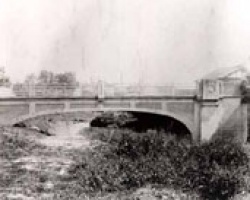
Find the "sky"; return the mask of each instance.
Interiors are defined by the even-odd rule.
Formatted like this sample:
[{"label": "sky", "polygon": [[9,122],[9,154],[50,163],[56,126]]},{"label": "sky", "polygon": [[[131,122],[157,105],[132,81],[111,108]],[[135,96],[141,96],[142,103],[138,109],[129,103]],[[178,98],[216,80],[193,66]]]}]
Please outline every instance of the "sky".
[{"label": "sky", "polygon": [[246,62],[250,55],[250,0],[223,0],[219,1],[213,0],[156,0],[41,0],[0,0],[0,66],[4,66],[7,74],[13,82],[21,81],[30,73],[38,74],[41,69],[57,72],[74,71],[81,82],[100,79],[110,82],[139,83],[147,84],[191,83],[217,67],[229,67]]}]

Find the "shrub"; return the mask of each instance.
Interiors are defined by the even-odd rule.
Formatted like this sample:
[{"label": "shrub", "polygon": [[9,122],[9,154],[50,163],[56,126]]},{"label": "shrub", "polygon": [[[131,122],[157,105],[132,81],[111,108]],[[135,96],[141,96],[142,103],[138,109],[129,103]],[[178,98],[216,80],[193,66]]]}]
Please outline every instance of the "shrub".
[{"label": "shrub", "polygon": [[164,134],[152,133],[137,134],[128,132],[119,132],[121,136],[110,139],[108,144],[103,143],[99,146],[95,147],[93,151],[86,152],[82,160],[78,160],[75,165],[70,168],[71,180],[78,180],[78,183],[82,185],[82,190],[87,193],[94,193],[98,191],[110,192],[134,189],[149,183],[156,184],[171,184],[176,176],[174,169],[170,160],[167,156],[172,155],[172,161],[178,162],[178,156],[184,152],[185,145],[183,145],[183,149],[177,147],[178,143],[174,141],[171,142],[164,139]]},{"label": "shrub", "polygon": [[111,139],[108,134],[103,134],[102,138],[105,142],[86,153],[70,170],[70,180],[76,184],[76,188],[82,188],[83,193],[94,194],[97,192],[112,192],[137,189],[149,184],[171,188],[181,189],[185,191],[196,191],[202,198],[207,200],[214,199],[226,200],[241,191],[244,181],[243,176],[247,169],[248,161],[247,155],[244,151],[243,147],[236,143],[227,142],[220,140],[193,146],[183,141],[178,143],[174,138],[169,139],[167,135],[155,132],[138,134],[129,132],[117,131]]},{"label": "shrub", "polygon": [[234,196],[235,194],[239,193],[242,187],[242,176],[239,176],[240,174],[232,172],[232,171],[218,167],[217,168],[212,166],[210,171],[209,169],[207,174],[203,172],[201,179],[199,186],[197,189],[198,191],[204,199],[213,200],[227,200]]},{"label": "shrub", "polygon": [[204,199],[213,199],[226,200],[238,193],[242,190],[244,182],[244,175],[247,171],[248,165],[248,158],[242,146],[239,144],[227,141],[217,140],[212,142],[203,144],[198,146],[192,146],[189,150],[184,159],[183,165],[186,165],[184,167],[181,176],[187,181],[183,181],[184,185],[181,187],[195,190],[201,194]]}]

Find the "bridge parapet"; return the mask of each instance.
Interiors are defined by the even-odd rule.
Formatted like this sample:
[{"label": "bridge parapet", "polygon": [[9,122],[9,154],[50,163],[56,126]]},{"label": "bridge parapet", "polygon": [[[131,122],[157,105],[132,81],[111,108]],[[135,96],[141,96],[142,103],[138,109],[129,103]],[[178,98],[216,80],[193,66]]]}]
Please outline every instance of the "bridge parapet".
[{"label": "bridge parapet", "polygon": [[243,95],[242,86],[243,80],[234,78],[228,78],[224,79],[209,79],[201,80],[199,84],[199,94],[198,98],[200,103],[200,126],[201,140],[208,140],[221,134],[224,133],[230,134],[230,138],[233,134],[239,141],[245,141],[247,132],[246,122],[247,118],[246,107],[242,101]]},{"label": "bridge parapet", "polygon": [[[47,85],[33,85],[29,84],[18,87],[13,88],[16,97],[27,97],[25,98],[39,97],[43,98],[44,97],[97,97],[101,99],[105,97],[115,97],[138,96],[196,96],[196,89],[194,85],[189,85],[185,84],[179,85],[167,84],[169,85],[142,85],[110,84],[99,81],[98,83],[90,85],[85,84],[79,85]],[[0,90],[0,98],[1,96],[1,88]]]},{"label": "bridge parapet", "polygon": [[238,79],[215,80],[214,79],[210,80],[208,80],[204,79],[206,80],[201,80],[198,84],[198,97],[204,101],[215,100],[219,100],[220,98],[229,97],[240,97],[243,95],[242,86],[243,81]]}]

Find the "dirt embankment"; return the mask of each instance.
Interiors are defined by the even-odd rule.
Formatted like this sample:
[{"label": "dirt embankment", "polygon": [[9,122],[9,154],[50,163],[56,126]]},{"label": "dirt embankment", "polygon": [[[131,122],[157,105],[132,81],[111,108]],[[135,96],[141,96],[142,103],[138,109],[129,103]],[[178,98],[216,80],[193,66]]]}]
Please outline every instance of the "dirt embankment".
[{"label": "dirt embankment", "polygon": [[20,200],[55,199],[55,190],[59,182],[60,177],[67,175],[67,170],[73,161],[74,153],[78,149],[88,148],[90,144],[90,141],[78,132],[89,125],[86,123],[61,122],[59,121],[52,125],[50,128],[52,135],[48,136],[42,134],[35,130],[7,127],[2,129],[0,135],[0,155],[1,159],[0,166],[0,199],[6,199],[10,200],[18,199]]}]

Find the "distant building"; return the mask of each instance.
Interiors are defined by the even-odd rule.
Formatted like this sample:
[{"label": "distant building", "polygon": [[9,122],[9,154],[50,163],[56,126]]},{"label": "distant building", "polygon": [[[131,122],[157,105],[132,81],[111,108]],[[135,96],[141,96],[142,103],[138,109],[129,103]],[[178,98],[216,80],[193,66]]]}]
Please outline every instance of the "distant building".
[{"label": "distant building", "polygon": [[248,70],[244,66],[240,65],[233,67],[218,68],[218,69],[213,71],[200,79],[203,80],[219,80],[236,79],[245,79],[245,76],[246,78],[248,74]]}]

